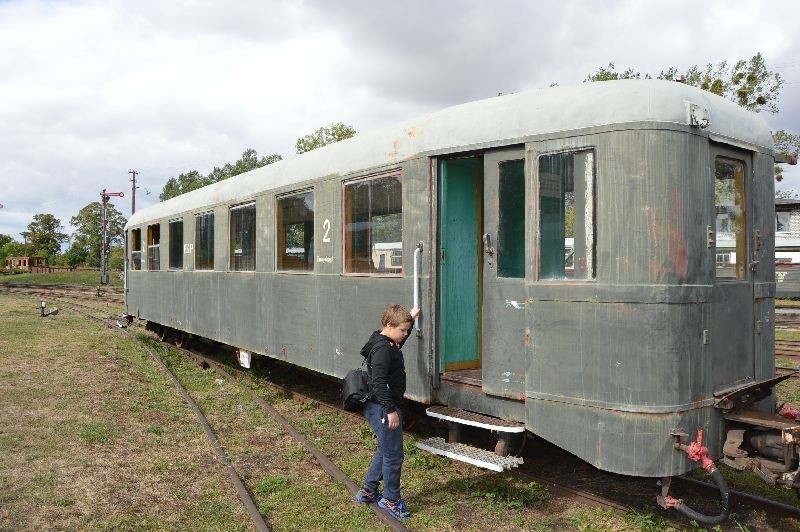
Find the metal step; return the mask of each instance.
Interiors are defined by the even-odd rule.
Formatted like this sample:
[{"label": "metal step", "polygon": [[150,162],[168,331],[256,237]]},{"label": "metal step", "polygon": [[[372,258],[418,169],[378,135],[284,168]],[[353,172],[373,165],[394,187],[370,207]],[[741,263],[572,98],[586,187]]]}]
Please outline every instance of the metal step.
[{"label": "metal step", "polygon": [[523,459],[518,457],[508,456],[504,457],[488,451],[460,443],[449,443],[440,437],[434,437],[426,440],[421,440],[416,443],[417,447],[424,450],[453,459],[465,462],[483,468],[499,472],[519,466],[523,463]]},{"label": "metal step", "polygon": [[514,422],[504,420],[497,418],[446,406],[437,405],[426,408],[427,415],[433,417],[461,424],[468,425],[500,432],[519,433],[526,431],[524,425]]}]

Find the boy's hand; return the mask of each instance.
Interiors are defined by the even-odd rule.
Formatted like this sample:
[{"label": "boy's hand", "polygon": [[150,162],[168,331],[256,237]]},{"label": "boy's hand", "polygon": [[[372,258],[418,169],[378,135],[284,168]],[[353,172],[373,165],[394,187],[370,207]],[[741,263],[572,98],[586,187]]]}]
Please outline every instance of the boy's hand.
[{"label": "boy's hand", "polygon": [[412,318],[412,319],[416,319],[416,318],[420,313],[421,312],[419,308],[415,307],[409,311]]},{"label": "boy's hand", "polygon": [[391,412],[386,415],[388,429],[394,429],[398,428],[400,424],[399,419],[399,415],[395,412]]}]

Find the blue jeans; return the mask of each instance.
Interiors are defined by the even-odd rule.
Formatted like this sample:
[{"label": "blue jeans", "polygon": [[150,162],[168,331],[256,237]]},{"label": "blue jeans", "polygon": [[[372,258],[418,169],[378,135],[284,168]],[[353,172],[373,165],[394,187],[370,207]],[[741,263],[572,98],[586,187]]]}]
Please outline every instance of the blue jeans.
[{"label": "blue jeans", "polygon": [[389,429],[385,411],[381,405],[371,401],[366,401],[363,412],[377,438],[377,448],[365,477],[363,487],[375,492],[382,479],[384,483],[383,497],[392,500],[400,499],[400,480],[402,465],[404,458],[402,424],[403,418],[401,410],[395,410],[400,418],[400,426],[395,429]]}]

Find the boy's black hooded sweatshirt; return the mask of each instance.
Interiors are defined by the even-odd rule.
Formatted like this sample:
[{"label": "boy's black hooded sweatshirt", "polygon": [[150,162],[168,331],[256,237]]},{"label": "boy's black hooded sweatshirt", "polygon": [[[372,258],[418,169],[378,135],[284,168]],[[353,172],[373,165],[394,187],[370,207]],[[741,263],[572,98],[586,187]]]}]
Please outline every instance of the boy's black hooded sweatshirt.
[{"label": "boy's black hooded sweatshirt", "polygon": [[400,349],[404,342],[397,344],[387,337],[383,335],[378,331],[374,331],[360,352],[363,357],[367,358],[370,391],[373,396],[372,400],[382,405],[387,414],[393,412],[402,406],[404,394],[406,389],[406,376],[403,355]]}]

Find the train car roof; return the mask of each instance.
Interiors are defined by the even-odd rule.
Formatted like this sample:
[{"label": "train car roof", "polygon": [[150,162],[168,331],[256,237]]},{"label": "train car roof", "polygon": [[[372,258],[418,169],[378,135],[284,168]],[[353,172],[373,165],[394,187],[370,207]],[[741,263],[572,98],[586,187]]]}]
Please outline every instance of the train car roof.
[{"label": "train car roof", "polygon": [[622,80],[590,83],[569,87],[554,87],[495,97],[454,106],[393,126],[367,133],[238,175],[140,210],[131,216],[125,228],[191,211],[199,212],[217,204],[233,204],[249,200],[262,191],[329,175],[343,175],[362,170],[395,164],[422,154],[483,147],[489,144],[516,143],[531,136],[578,130],[593,127],[642,122],[688,124],[690,103],[704,109],[709,122],[706,130],[712,136],[760,149],[773,150],[773,142],[770,130],[759,116],[724,98],[682,83],[657,80]]}]

